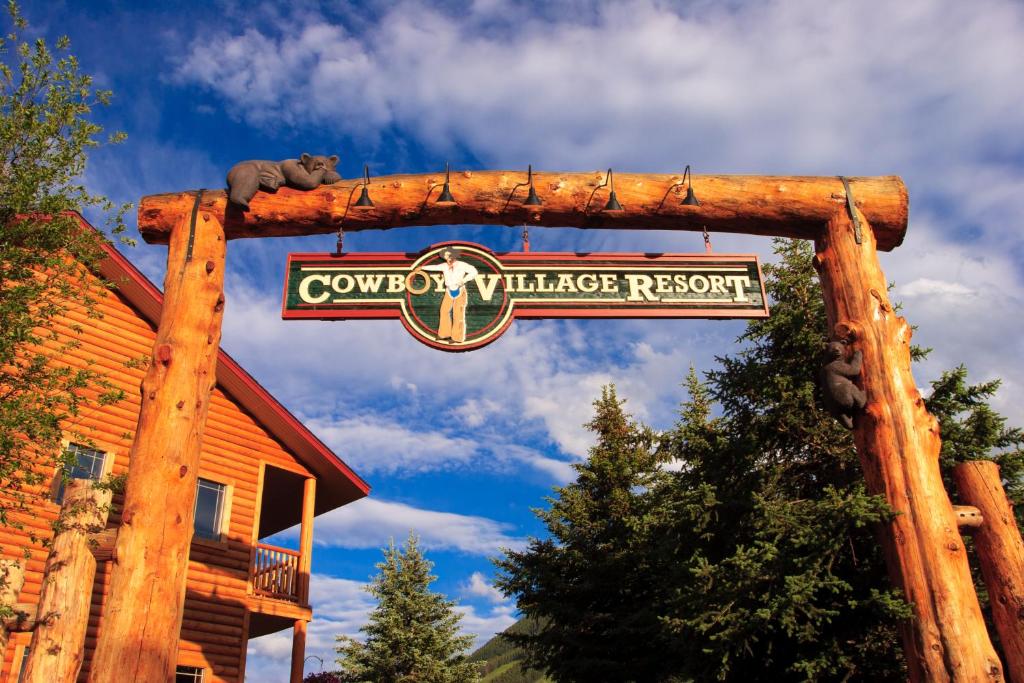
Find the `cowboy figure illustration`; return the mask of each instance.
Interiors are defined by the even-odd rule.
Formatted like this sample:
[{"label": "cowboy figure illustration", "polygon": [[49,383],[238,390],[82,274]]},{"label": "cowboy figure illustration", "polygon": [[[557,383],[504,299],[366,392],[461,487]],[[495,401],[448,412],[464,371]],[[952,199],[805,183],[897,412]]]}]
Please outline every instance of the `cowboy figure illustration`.
[{"label": "cowboy figure illustration", "polygon": [[466,285],[478,275],[478,269],[468,263],[458,260],[460,253],[455,248],[447,248],[441,253],[445,263],[420,267],[424,271],[442,272],[445,288],[440,307],[440,319],[438,333],[438,340],[446,343],[460,344],[465,342],[466,332],[466,308],[468,300]]}]

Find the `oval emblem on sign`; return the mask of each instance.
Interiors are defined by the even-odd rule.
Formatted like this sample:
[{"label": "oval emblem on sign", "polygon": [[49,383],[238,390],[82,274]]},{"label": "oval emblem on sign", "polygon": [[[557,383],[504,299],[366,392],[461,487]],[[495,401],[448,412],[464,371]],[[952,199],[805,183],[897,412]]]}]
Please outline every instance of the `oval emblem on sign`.
[{"label": "oval emblem on sign", "polygon": [[452,243],[433,247],[411,264],[406,283],[406,293],[402,308],[402,320],[409,332],[428,345],[451,351],[471,350],[483,346],[499,337],[511,323],[513,302],[509,296],[498,259],[488,250],[479,246],[462,243]]}]

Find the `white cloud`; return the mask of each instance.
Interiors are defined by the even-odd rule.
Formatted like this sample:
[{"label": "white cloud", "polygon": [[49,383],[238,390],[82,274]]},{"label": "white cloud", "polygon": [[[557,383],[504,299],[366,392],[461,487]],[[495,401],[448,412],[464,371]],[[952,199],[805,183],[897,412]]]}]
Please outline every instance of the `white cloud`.
[{"label": "white cloud", "polygon": [[[365,498],[317,517],[315,543],[324,546],[348,548],[382,548],[392,539],[401,544],[412,530],[419,536],[422,547],[429,550],[452,550],[479,555],[497,555],[502,548],[519,549],[525,546],[525,539],[508,535],[511,525],[483,517],[416,508],[403,503],[384,501],[374,498]],[[298,526],[281,533],[284,538],[298,537]]]},{"label": "white cloud", "polygon": [[495,603],[503,603],[507,601],[503,594],[485,578],[482,572],[473,572],[467,582],[462,589],[465,594],[484,598],[489,601]]},{"label": "white cloud", "polygon": [[[397,473],[447,469],[467,466],[496,468],[522,462],[562,483],[574,477],[566,462],[520,445],[527,439],[537,438],[578,459],[585,457],[593,436],[582,426],[592,418],[594,401],[604,384],[615,383],[621,397],[628,399],[627,409],[638,417],[666,423],[681,395],[679,383],[689,362],[709,361],[713,352],[732,337],[694,333],[686,321],[643,321],[651,342],[637,342],[635,322],[592,321],[545,324],[520,321],[485,351],[469,354],[440,354],[416,342],[395,321],[351,321],[343,323],[280,320],[279,300],[229,276],[224,337],[224,347],[358,471]],[[451,420],[423,424],[422,407],[438,403]],[[309,353],[268,353],[267,349],[310,349]]]},{"label": "white cloud", "polygon": [[[733,6],[702,4],[699,10],[639,0],[621,3],[584,3],[573,10],[484,3],[460,14],[421,2],[404,2],[363,20],[358,35],[310,9],[276,11],[274,21],[253,21],[196,41],[178,66],[178,82],[204,86],[253,123],[333,126],[359,136],[359,126],[395,127],[444,153],[456,147],[468,149],[481,163],[585,168],[614,164],[646,170],[676,170],[686,160],[702,169],[744,172],[901,173],[909,183],[914,212],[906,244],[885,261],[887,275],[914,304],[905,313],[924,333],[950,324],[923,305],[927,281],[944,282],[943,297],[983,291],[976,281],[948,275],[964,257],[1007,263],[1023,252],[1024,172],[1006,161],[1020,150],[1024,134],[1024,87],[1012,65],[1024,62],[1024,9],[1006,0],[951,6],[924,0],[755,3]],[[325,375],[347,389],[356,405],[387,381],[409,406],[442,394],[462,429],[478,429],[488,423],[540,433],[565,453],[582,458],[593,441],[583,428],[602,383],[615,382],[636,416],[663,424],[679,394],[675,385],[691,361],[701,368],[732,339],[709,323],[691,323],[671,341],[656,324],[600,323],[616,343],[629,338],[625,354],[603,355],[592,324],[526,325],[520,321],[488,351],[452,359],[418,345],[392,322],[280,325],[276,300],[261,301],[237,318],[237,286],[229,296],[227,344],[248,362],[280,347],[345,349],[337,367],[326,367],[318,354],[282,359],[272,389],[303,404],[319,401],[304,378]],[[589,246],[635,249],[637,244],[696,246],[691,235],[609,233],[586,237]],[[1024,317],[1020,299],[1005,296],[1023,285],[1020,268],[1010,267],[1002,284],[1001,313],[1009,321]],[[764,251],[765,241],[714,235],[716,247]],[[925,248],[948,255],[944,261],[924,260]],[[941,198],[942,213],[919,209]],[[993,367],[1004,354],[971,362]],[[935,60],[938,47],[956,60]],[[712,337],[710,346],[693,341]]]},{"label": "white cloud", "polygon": [[471,440],[451,436],[435,431],[415,431],[397,423],[368,414],[340,419],[324,417],[307,420],[306,425],[336,452],[344,454],[345,461],[357,471],[368,473],[378,472],[404,474],[443,469],[459,463],[465,464],[475,455],[477,447]]},{"label": "white cloud", "polygon": [[[306,674],[320,670],[320,663],[315,657],[323,659],[323,670],[334,670],[335,648],[335,638],[339,635],[359,636],[359,628],[367,622],[369,614],[376,604],[374,598],[365,590],[367,583],[320,574],[313,574],[310,581],[311,601],[314,611],[314,617],[307,630],[306,655],[313,658],[306,662]],[[292,629],[287,629],[249,641],[246,678],[251,683],[274,683],[288,679],[292,641]]]},{"label": "white cloud", "polygon": [[482,426],[490,417],[498,415],[504,411],[503,406],[496,401],[486,398],[469,398],[453,410],[452,414],[463,424],[469,428],[476,428]]},{"label": "white cloud", "polygon": [[912,298],[922,296],[928,296],[943,299],[952,299],[975,295],[974,291],[960,283],[938,280],[930,278],[918,278],[898,288],[897,292],[900,296]]},{"label": "white cloud", "polygon": [[470,647],[471,651],[483,645],[486,641],[513,625],[517,620],[515,609],[510,605],[506,604],[492,607],[487,614],[478,613],[474,607],[466,605],[457,606],[455,610],[463,614],[462,625],[462,633],[475,635],[474,643]]},{"label": "white cloud", "polygon": [[[907,299],[906,317],[919,328],[916,340],[937,350],[916,372],[922,385],[944,368],[966,360],[977,379],[1004,378],[1000,407],[1020,406],[1024,379],[1004,359],[1019,357],[1022,279],[1024,174],[1019,163],[1024,145],[1024,85],[1016,66],[1024,61],[1024,7],[1009,0],[954,4],[923,1],[844,0],[682,5],[636,1],[535,7],[489,2],[458,12],[421,2],[403,2],[362,19],[358,35],[314,10],[274,10],[274,21],[238,16],[236,26],[196,40],[177,66],[177,82],[205,87],[239,116],[257,125],[325,126],[372,143],[370,131],[393,127],[439,154],[465,149],[483,165],[591,168],[609,166],[668,172],[692,161],[697,171],[901,174],[909,185],[913,211],[906,243],[882,261],[888,276]],[[280,326],[274,299],[237,314],[237,286],[229,298],[226,341],[248,365],[264,365],[274,391],[301,407],[319,402],[306,378],[316,376],[345,387],[354,406],[378,398],[382,379],[409,404],[442,394],[463,428],[480,429],[490,420],[506,431],[545,438],[564,453],[583,458],[591,441],[583,426],[601,384],[614,380],[633,414],[663,425],[687,364],[708,369],[713,353],[728,352],[733,337],[710,323],[687,323],[686,332],[654,322],[601,324],[602,340],[587,323],[517,325],[488,351],[452,359],[425,349],[388,322]],[[587,234],[561,232],[549,243],[635,250],[637,245],[697,247],[693,235],[617,233]],[[326,367],[319,355],[264,361],[265,349],[286,347],[345,349],[339,367]],[[765,252],[765,240],[712,235],[717,247]],[[566,467],[556,460],[531,463],[564,476]],[[601,355],[603,346],[624,340],[625,353]],[[488,410],[487,399],[505,408],[497,417]]]}]

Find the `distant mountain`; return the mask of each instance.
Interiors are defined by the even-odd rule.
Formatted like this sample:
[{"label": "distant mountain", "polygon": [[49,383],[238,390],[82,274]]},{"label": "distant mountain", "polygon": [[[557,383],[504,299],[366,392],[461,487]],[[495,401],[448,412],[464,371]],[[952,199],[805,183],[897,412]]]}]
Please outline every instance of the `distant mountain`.
[{"label": "distant mountain", "polygon": [[[470,656],[470,661],[483,662],[481,683],[550,683],[550,679],[544,676],[542,672],[532,669],[523,669],[521,663],[524,658],[524,652],[519,648],[514,646],[499,634],[487,642]],[[516,633],[529,632],[536,628],[536,623],[526,619],[521,619],[506,630],[505,633]]]}]

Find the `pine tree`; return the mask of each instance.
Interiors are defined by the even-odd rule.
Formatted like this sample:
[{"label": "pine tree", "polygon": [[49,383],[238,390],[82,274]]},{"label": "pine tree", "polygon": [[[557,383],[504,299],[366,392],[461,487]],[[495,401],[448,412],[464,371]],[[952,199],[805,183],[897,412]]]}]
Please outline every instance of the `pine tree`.
[{"label": "pine tree", "polygon": [[[777,263],[765,266],[766,288],[773,303],[770,318],[749,322],[737,353],[717,359],[721,368],[710,372],[705,386],[692,375],[687,382],[691,397],[675,433],[669,434],[664,447],[684,465],[657,490],[662,506],[674,509],[691,501],[696,490],[715,502],[692,521],[683,516],[668,521],[656,546],[672,555],[665,565],[677,569],[667,581],[679,591],[667,601],[666,622],[683,643],[694,643],[688,654],[687,671],[697,679],[762,680],[856,678],[863,680],[899,679],[904,676],[896,624],[909,611],[889,585],[874,526],[890,514],[882,498],[867,495],[851,436],[824,412],[815,378],[827,326],[822,295],[812,264],[812,253],[807,242],[776,240]],[[712,401],[722,408],[721,418],[710,420]]]},{"label": "pine tree", "polygon": [[461,615],[454,611],[454,602],[447,600],[443,595],[431,592],[428,587],[437,578],[430,574],[432,565],[419,550],[416,536],[411,533],[403,548],[396,548],[393,541],[384,552],[384,560],[376,566],[380,571],[367,589],[378,599],[378,606],[371,612],[369,622],[360,630],[366,634],[365,643],[346,636],[338,636],[340,679],[353,683],[469,683],[478,680],[476,664],[468,662],[464,653],[473,641],[472,636],[458,635]]},{"label": "pine tree", "polygon": [[555,681],[599,681],[656,680],[674,668],[672,653],[659,620],[658,587],[650,581],[655,572],[646,559],[646,527],[650,522],[649,497],[645,494],[657,472],[654,433],[630,419],[612,387],[606,387],[595,404],[595,418],[586,426],[598,437],[586,462],[575,466],[577,481],[557,489],[549,510],[536,511],[552,537],[533,541],[525,551],[509,553],[497,563],[502,572],[497,584],[506,594],[518,596],[518,608],[539,627],[506,636],[526,649],[527,665],[542,669]]},{"label": "pine tree", "polygon": [[[674,428],[659,436],[654,454],[643,431],[600,400],[594,424],[621,425],[597,431],[598,443],[576,482],[556,491],[550,510],[538,512],[553,537],[509,556],[499,564],[507,575],[499,584],[527,615],[548,620],[538,637],[515,640],[558,680],[647,681],[692,680],[904,680],[906,676],[897,626],[911,611],[889,582],[876,528],[893,514],[881,497],[868,495],[850,434],[825,412],[815,379],[827,330],[822,294],[812,265],[813,253],[806,242],[776,240],[778,262],[765,266],[766,288],[772,302],[772,317],[749,322],[736,353],[717,359],[719,365],[702,383],[692,369],[685,383],[690,395]],[[966,459],[993,458],[999,462],[1013,494],[1021,489],[1024,434],[987,405],[999,383],[968,384],[962,366],[936,380],[927,406],[938,417],[943,435],[942,468]],[[610,462],[620,475],[611,486],[593,486]],[[597,619],[606,626],[574,636],[576,626]],[[620,669],[606,663],[620,656],[631,664]],[[612,500],[629,500],[629,506],[612,506]],[[661,462],[675,465],[656,472]],[[619,432],[632,438],[608,438]]]}]

